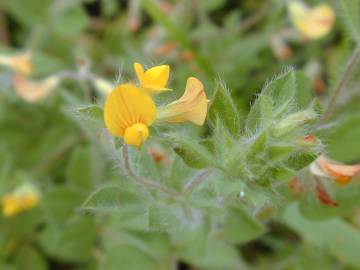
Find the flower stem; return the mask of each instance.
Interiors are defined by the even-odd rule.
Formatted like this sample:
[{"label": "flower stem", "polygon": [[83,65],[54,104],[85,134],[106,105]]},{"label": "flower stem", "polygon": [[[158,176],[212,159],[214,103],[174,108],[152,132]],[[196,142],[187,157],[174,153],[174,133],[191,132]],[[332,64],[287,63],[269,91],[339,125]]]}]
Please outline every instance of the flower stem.
[{"label": "flower stem", "polygon": [[320,124],[322,124],[326,121],[330,114],[331,110],[333,107],[341,91],[343,90],[350,79],[356,65],[360,58],[360,45],[358,45],[349,58],[347,62],[344,70],[337,82],[330,98],[330,100],[324,113],[320,121]]},{"label": "flower stem", "polygon": [[193,177],[185,186],[183,190],[183,194],[186,195],[188,195],[192,193],[202,182],[203,181],[213,172],[213,169],[211,168],[206,168],[200,171],[196,174]]},{"label": "flower stem", "polygon": [[165,186],[164,186],[157,182],[155,182],[145,177],[139,176],[135,174],[131,167],[129,158],[128,147],[127,145],[123,145],[122,150],[122,154],[124,169],[127,175],[137,182],[138,184],[154,189],[158,190],[168,195],[168,196],[175,197],[179,195],[177,192]]}]

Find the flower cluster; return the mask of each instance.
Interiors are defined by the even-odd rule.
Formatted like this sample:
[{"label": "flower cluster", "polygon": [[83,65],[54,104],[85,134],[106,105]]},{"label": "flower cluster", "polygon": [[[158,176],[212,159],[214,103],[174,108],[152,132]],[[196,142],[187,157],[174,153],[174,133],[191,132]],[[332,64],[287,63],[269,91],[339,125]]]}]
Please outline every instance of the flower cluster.
[{"label": "flower cluster", "polygon": [[16,215],[21,212],[31,209],[37,206],[39,202],[39,194],[33,186],[28,184],[23,185],[18,187],[12,192],[5,195],[1,198],[1,203],[3,207],[3,215],[6,217],[11,217]]},{"label": "flower cluster", "polygon": [[162,65],[153,67],[145,71],[141,64],[135,63],[134,68],[138,78],[139,84],[126,83],[117,86],[107,97],[104,108],[104,119],[106,127],[112,135],[123,138],[125,144],[139,147],[145,142],[149,135],[149,127],[157,120],[172,123],[179,123],[188,121],[201,126],[204,122],[207,114],[208,100],[203,85],[197,78],[193,77],[188,78],[183,96],[179,99],[164,106],[157,107],[153,99],[153,94],[170,90],[166,87],[169,79],[170,69],[168,65]]}]

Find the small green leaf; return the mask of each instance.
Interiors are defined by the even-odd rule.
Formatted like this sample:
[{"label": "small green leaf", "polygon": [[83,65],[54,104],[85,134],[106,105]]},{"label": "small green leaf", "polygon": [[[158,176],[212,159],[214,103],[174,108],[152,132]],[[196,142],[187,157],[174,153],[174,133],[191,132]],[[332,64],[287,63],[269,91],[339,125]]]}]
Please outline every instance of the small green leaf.
[{"label": "small green leaf", "polygon": [[142,207],[146,200],[140,195],[141,193],[133,191],[126,190],[126,189],[116,185],[108,185],[110,186],[105,186],[98,189],[91,194],[82,205],[80,209],[85,211],[106,212],[111,212],[123,210],[127,210],[131,211],[131,209]]},{"label": "small green leaf", "polygon": [[208,270],[231,269],[245,269],[244,265],[240,258],[238,250],[234,246],[230,245],[224,241],[214,239],[210,239],[208,241],[203,255],[201,256],[195,253],[184,252],[180,258],[184,261],[199,268]]},{"label": "small green leaf", "polygon": [[255,139],[250,142],[250,146],[248,151],[247,154],[247,158],[248,160],[260,155],[265,152],[267,141],[267,137],[268,137],[266,132],[261,132]]},{"label": "small green leaf", "polygon": [[295,147],[294,145],[284,144],[272,144],[272,145],[268,147],[268,158],[272,161],[278,161],[286,158],[287,157],[294,151]]},{"label": "small green leaf", "polygon": [[257,98],[257,99],[254,104],[251,108],[246,122],[246,129],[250,134],[254,134],[258,131],[262,130],[268,127],[272,122],[273,110],[273,106],[274,102],[273,101],[269,96],[262,94]]},{"label": "small green leaf", "polygon": [[103,121],[103,109],[97,105],[89,105],[87,106],[86,106],[78,108],[78,112],[84,117],[89,118],[87,119],[99,120]]},{"label": "small green leaf", "polygon": [[274,100],[274,108],[279,108],[290,103],[288,102],[293,100],[296,94],[297,80],[295,72],[293,68],[290,68],[282,74],[277,77],[268,84],[264,88],[261,93],[270,97]]},{"label": "small green leaf", "polygon": [[259,223],[252,218],[246,211],[239,207],[230,207],[227,212],[225,219],[224,228],[225,239],[230,242],[237,244],[247,242],[256,238],[263,234],[265,232],[265,228]]},{"label": "small green leaf", "polygon": [[219,81],[217,84],[210,106],[209,113],[209,118],[211,122],[215,125],[215,124],[219,118],[222,123],[233,135],[238,136],[240,131],[240,119],[238,110],[229,91],[226,87],[223,82]]},{"label": "small green leaf", "polygon": [[133,246],[126,244],[120,244],[113,247],[107,251],[105,256],[103,259],[99,268],[101,270],[117,270],[121,269],[132,270],[156,270],[161,269],[155,260],[149,256],[141,250]]},{"label": "small green leaf", "polygon": [[168,135],[166,138],[167,141],[171,142],[172,145],[175,145],[174,150],[184,161],[187,165],[193,168],[202,168],[210,166],[214,164],[214,161],[210,152],[206,148],[189,137],[183,137],[185,136],[180,137],[179,135],[174,134],[172,135]]}]

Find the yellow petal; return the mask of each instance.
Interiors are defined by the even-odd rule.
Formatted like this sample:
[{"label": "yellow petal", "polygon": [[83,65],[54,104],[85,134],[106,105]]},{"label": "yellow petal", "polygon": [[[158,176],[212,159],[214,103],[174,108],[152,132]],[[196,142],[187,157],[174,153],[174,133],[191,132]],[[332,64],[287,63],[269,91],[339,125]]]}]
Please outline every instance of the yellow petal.
[{"label": "yellow petal", "polygon": [[137,63],[134,63],[134,68],[139,81],[141,87],[149,91],[151,92],[149,93],[170,90],[166,88],[166,87],[169,77],[170,71],[170,67],[167,65],[162,65],[153,67],[145,71],[144,70],[141,64]]},{"label": "yellow petal", "polygon": [[158,120],[163,121],[174,123],[177,123],[189,121],[195,124],[200,125],[204,123],[207,114],[208,100],[205,93],[203,84],[197,79],[193,77],[189,77],[187,81],[185,92],[181,98],[169,104],[159,111]]},{"label": "yellow petal", "polygon": [[6,217],[11,217],[15,215],[22,210],[20,208],[17,200],[14,196],[10,195],[6,195],[2,198],[3,214]]},{"label": "yellow petal", "polygon": [[294,25],[300,33],[304,35],[307,39],[317,39],[322,37],[329,33],[335,21],[335,14],[333,10],[330,6],[325,4],[321,4],[313,8],[308,7],[300,1],[290,1],[288,6],[291,18]]},{"label": "yellow petal", "polygon": [[150,126],[156,118],[156,107],[150,96],[145,93],[139,88],[131,84],[122,84],[113,90],[107,97],[104,108],[104,118],[105,124],[110,133],[116,136],[124,137],[125,130],[130,127],[136,124],[143,124],[146,126]]},{"label": "yellow petal", "polygon": [[28,184],[25,184],[18,187],[13,191],[11,193],[7,194],[1,199],[1,203],[3,207],[3,215],[7,217],[13,216],[23,211],[33,208],[38,205],[39,199],[39,195],[36,189],[32,185]]}]

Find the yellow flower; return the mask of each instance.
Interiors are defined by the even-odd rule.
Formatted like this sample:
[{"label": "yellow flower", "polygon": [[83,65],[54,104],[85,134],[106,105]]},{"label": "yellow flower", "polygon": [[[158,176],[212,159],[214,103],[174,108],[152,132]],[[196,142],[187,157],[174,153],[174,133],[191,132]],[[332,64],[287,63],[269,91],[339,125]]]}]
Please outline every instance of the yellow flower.
[{"label": "yellow flower", "polygon": [[28,75],[32,74],[34,69],[33,65],[31,61],[32,56],[30,52],[26,52],[24,53],[11,56],[5,55],[0,55],[0,64],[8,67],[12,69],[17,72],[24,73],[22,74]]},{"label": "yellow flower", "polygon": [[199,80],[194,77],[190,77],[187,81],[185,92],[181,98],[167,105],[159,110],[158,119],[166,122],[177,123],[189,121],[195,124],[200,125],[204,123],[207,113],[207,109],[209,100],[207,99],[203,84]]},{"label": "yellow flower", "polygon": [[288,9],[293,23],[296,28],[305,38],[312,39],[317,39],[327,35],[330,31],[335,21],[335,14],[333,10],[329,5],[325,4],[320,4],[314,8],[310,8],[300,1],[290,1],[288,5]]},{"label": "yellow flower", "polygon": [[3,207],[3,215],[6,217],[11,217],[21,212],[28,210],[37,206],[39,202],[39,195],[33,186],[26,184],[17,188],[12,192],[3,196],[1,200],[1,203]]},{"label": "yellow flower", "polygon": [[151,92],[149,93],[156,92],[154,93],[169,90],[166,86],[169,78],[170,69],[168,65],[162,65],[153,67],[145,71],[141,64],[138,63],[134,63],[134,68],[139,81],[141,87],[149,91]]},{"label": "yellow flower", "polygon": [[27,102],[34,102],[39,101],[47,97],[55,87],[59,84],[60,80],[59,76],[53,75],[47,78],[39,81],[32,80],[20,74],[16,74],[13,79],[13,86],[16,93]]},{"label": "yellow flower", "polygon": [[137,147],[141,146],[149,136],[149,132],[148,127],[156,120],[156,106],[150,96],[139,88],[131,84],[122,84],[113,90],[109,95],[106,100],[104,108],[104,118],[105,124],[110,133],[115,136],[123,137],[125,143]]}]

